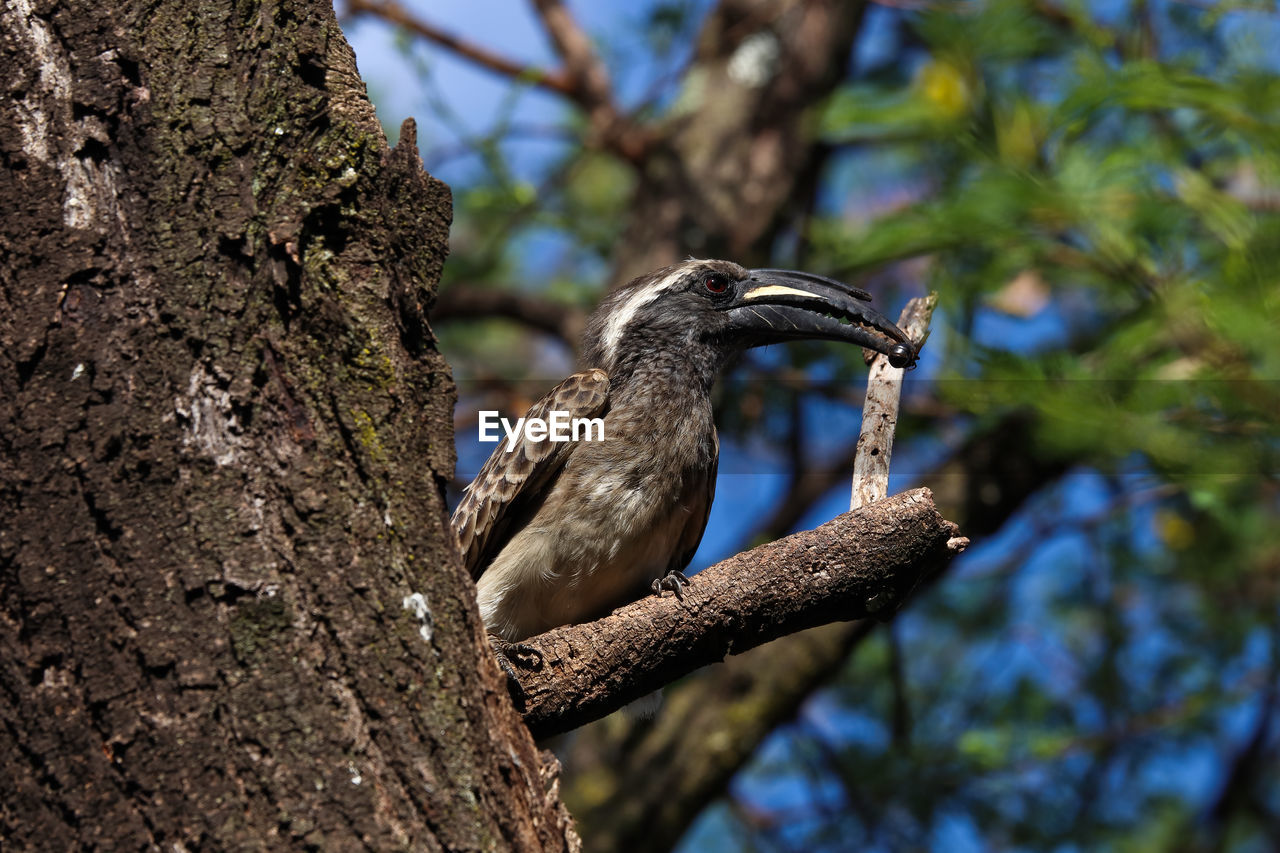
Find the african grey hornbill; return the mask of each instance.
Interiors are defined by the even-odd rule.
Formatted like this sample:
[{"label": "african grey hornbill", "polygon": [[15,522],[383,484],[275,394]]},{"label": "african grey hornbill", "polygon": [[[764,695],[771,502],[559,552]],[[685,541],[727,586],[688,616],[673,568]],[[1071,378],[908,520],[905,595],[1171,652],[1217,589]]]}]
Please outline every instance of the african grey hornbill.
[{"label": "african grey hornbill", "polygon": [[604,440],[571,442],[533,441],[522,435],[510,452],[500,443],[466,492],[451,521],[468,568],[477,580],[480,613],[489,631],[508,644],[560,625],[590,620],[640,595],[648,588],[681,590],[685,569],[703,535],[714,490],[719,448],[709,394],[719,370],[733,354],[746,348],[793,339],[829,339],[849,342],[887,354],[897,367],[914,363],[916,349],[900,329],[866,304],[871,295],[857,288],[813,274],[769,269],[749,270],[725,260],[689,260],[639,278],[609,295],[588,320],[581,349],[585,370],[566,379],[531,408],[528,416],[547,419],[551,411],[566,411],[570,418],[604,418]]}]

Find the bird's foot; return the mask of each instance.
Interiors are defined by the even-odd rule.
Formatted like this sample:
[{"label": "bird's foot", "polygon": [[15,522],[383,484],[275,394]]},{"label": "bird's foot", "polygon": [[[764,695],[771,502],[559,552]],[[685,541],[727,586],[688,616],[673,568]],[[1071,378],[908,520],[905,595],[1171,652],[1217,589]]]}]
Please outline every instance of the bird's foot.
[{"label": "bird's foot", "polygon": [[673,591],[678,599],[682,601],[684,589],[690,582],[689,578],[682,572],[678,570],[671,570],[664,576],[653,581],[651,588],[654,594],[661,595],[664,590]]},{"label": "bird's foot", "polygon": [[517,664],[522,668],[536,671],[541,668],[543,661],[541,652],[528,644],[508,641],[491,632],[488,636],[489,643],[497,663],[507,677],[509,690],[518,707],[522,709],[526,699],[526,695],[515,668]]}]

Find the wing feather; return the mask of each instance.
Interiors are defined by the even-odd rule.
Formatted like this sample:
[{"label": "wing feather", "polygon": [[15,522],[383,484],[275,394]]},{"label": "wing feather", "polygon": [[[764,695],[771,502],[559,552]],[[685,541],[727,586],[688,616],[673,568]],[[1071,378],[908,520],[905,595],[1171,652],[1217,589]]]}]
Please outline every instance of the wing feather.
[{"label": "wing feather", "polygon": [[[547,484],[561,470],[576,446],[576,442],[530,441],[522,431],[516,444],[508,453],[505,438],[496,448],[466,491],[453,515],[451,523],[466,566],[476,580],[514,533],[512,522],[527,515],[545,498]],[[604,370],[592,369],[569,376],[529,409],[525,417],[548,420],[552,411],[566,411],[570,418],[599,418],[607,409],[609,378]]]}]

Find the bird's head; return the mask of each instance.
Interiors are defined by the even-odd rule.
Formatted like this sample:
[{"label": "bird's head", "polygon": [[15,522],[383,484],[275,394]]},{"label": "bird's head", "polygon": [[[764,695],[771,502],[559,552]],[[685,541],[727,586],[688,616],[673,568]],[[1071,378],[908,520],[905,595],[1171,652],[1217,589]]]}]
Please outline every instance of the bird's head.
[{"label": "bird's head", "polygon": [[645,358],[657,352],[710,352],[722,356],[746,348],[790,340],[813,339],[843,341],[884,353],[895,367],[914,365],[917,351],[905,333],[869,305],[870,293],[826,277],[803,272],[772,269],[747,269],[726,260],[689,260],[640,277],[609,295],[596,310],[586,326],[583,353],[586,364],[610,371],[629,358]]}]

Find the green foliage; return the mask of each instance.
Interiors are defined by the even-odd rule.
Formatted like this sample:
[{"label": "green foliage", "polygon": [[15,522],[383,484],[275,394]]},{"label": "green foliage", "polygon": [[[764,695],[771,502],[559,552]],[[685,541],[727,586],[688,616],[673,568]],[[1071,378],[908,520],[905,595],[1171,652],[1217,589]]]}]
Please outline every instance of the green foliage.
[{"label": "green foliage", "polygon": [[[1059,32],[1051,39],[1028,5],[998,2],[958,17],[937,11],[921,18],[919,32],[953,66],[969,67],[983,80],[965,126],[946,135],[922,126],[917,112],[872,110],[868,122],[905,147],[932,146],[936,194],[852,229],[838,218],[820,222],[811,235],[832,266],[854,270],[922,254],[931,255],[931,284],[954,311],[979,311],[1021,274],[1034,273],[1056,303],[1084,304],[1108,318],[1102,334],[1088,326],[1080,332],[1089,338],[1032,355],[1012,355],[1004,342],[954,339],[947,373],[986,385],[976,394],[972,382],[942,383],[952,405],[980,414],[1022,405],[1041,411],[1045,448],[1110,469],[1137,453],[1169,478],[1275,470],[1274,424],[1280,399],[1268,379],[1275,376],[1277,313],[1274,210],[1255,209],[1232,188],[1244,179],[1271,180],[1278,173],[1274,140],[1280,139],[1280,77],[1255,71],[1216,81],[1179,68],[1176,60],[1118,56],[1094,30]],[[1002,74],[1007,64],[1048,63],[1061,73],[1037,101],[1028,99],[1022,75]],[[824,127],[834,137],[857,134],[861,123],[848,93],[834,102]]]},{"label": "green foliage", "polygon": [[[926,287],[938,290],[959,334],[949,335],[936,391],[953,409],[986,424],[1016,410],[1034,413],[1040,454],[1072,460],[1106,495],[1067,480],[1028,512],[1041,526],[1017,544],[1000,543],[905,619],[903,696],[883,676],[883,649],[865,648],[842,701],[871,720],[889,720],[904,700],[916,713],[909,745],[885,740],[848,747],[833,763],[854,773],[844,781],[853,801],[875,802],[882,813],[850,822],[873,849],[915,847],[960,813],[988,843],[1042,850],[1067,843],[1090,850],[1263,849],[1276,842],[1259,811],[1225,809],[1221,824],[1206,817],[1218,792],[1233,784],[1256,797],[1279,782],[1274,766],[1229,780],[1195,764],[1213,762],[1226,774],[1242,741],[1223,737],[1224,714],[1277,713],[1267,698],[1280,669],[1276,625],[1280,574],[1277,473],[1280,450],[1280,204],[1280,76],[1271,68],[1223,63],[1225,70],[1206,74],[1201,57],[1221,51],[1215,13],[1184,14],[1161,33],[1182,49],[1165,49],[1135,28],[1102,26],[1087,5],[1046,16],[1035,3],[997,2],[934,9],[909,20],[930,53],[921,67],[953,69],[952,94],[928,99],[921,83],[855,81],[834,98],[820,126],[829,141],[895,148],[925,172],[915,201],[869,220],[827,217],[809,233],[826,264],[850,274],[920,255],[929,257]],[[1046,301],[1024,317],[1006,307],[1016,282],[1034,281]],[[1037,312],[1056,313],[1067,330],[1048,339],[1032,330]],[[1160,776],[1181,762],[1193,768],[1183,778]],[[809,737],[801,729],[790,733],[800,754]],[[1001,316],[1000,334],[974,333]]]}]

